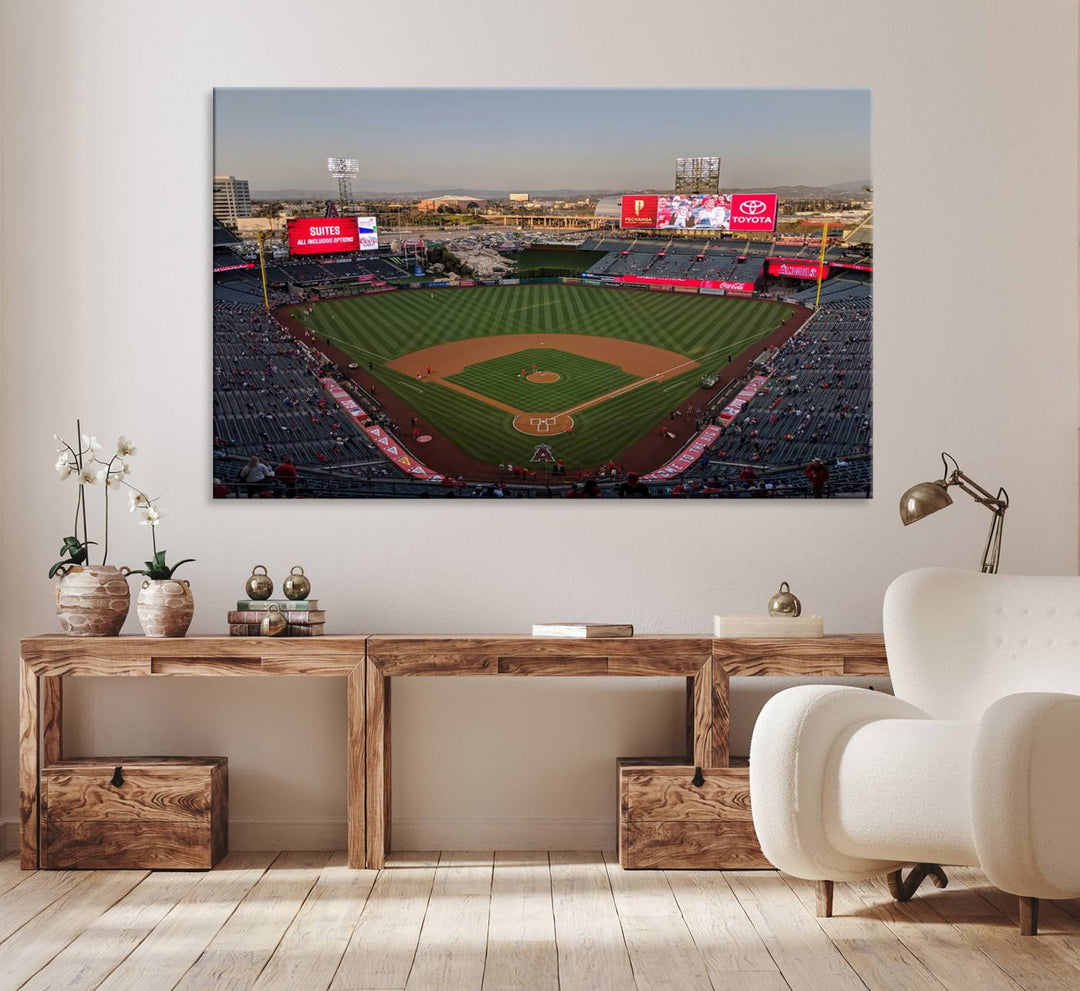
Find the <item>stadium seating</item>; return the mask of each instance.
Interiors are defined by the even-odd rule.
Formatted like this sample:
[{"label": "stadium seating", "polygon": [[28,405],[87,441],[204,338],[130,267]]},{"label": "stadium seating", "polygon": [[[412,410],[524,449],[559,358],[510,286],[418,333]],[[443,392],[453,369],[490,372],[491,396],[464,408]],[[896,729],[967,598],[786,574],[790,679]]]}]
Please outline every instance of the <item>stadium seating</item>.
[{"label": "stadium seating", "polygon": [[317,379],[328,368],[321,355],[301,343],[279,327],[274,319],[261,311],[261,300],[227,287],[215,286],[214,323],[214,394],[215,476],[228,475],[228,465],[256,454],[275,466],[288,455],[305,478],[308,469],[345,470],[354,476],[398,476],[360,427],[327,397]]},{"label": "stadium seating", "polygon": [[[834,466],[837,459],[854,462],[871,454],[872,380],[872,330],[870,285],[854,284],[860,293],[824,303],[811,321],[779,348],[771,360],[769,380],[718,439],[705,462],[696,469],[699,476],[729,478],[749,465],[757,471],[772,469],[800,470],[816,457]],[[853,470],[850,478],[839,479],[858,490],[859,480]]]}]

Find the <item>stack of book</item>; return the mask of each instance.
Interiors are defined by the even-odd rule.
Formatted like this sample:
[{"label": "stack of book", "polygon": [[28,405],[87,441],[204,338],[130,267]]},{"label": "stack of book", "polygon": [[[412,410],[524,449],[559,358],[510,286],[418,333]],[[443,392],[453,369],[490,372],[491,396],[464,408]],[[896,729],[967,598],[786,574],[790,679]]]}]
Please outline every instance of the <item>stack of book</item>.
[{"label": "stack of book", "polygon": [[257,600],[243,599],[237,601],[237,609],[228,613],[229,632],[231,636],[261,636],[261,621],[272,604],[276,606],[288,622],[283,636],[301,637],[324,635],[325,611],[319,609],[317,599],[300,600],[278,599]]}]

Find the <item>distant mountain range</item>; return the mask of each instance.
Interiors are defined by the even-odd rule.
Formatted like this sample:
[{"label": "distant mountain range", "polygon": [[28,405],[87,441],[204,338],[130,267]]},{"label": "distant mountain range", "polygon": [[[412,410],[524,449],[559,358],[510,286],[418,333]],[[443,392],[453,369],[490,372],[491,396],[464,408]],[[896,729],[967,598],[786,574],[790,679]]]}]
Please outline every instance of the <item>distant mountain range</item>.
[{"label": "distant mountain range", "polygon": [[[671,190],[657,188],[637,190],[617,189],[578,189],[570,188],[535,190],[503,190],[457,187],[445,187],[420,190],[398,191],[354,190],[354,198],[359,201],[397,199],[417,199],[444,196],[467,196],[479,199],[506,200],[510,192],[525,191],[534,199],[571,199],[592,198],[629,192],[666,192]],[[870,180],[854,180],[827,186],[811,186],[803,185],[760,187],[730,187],[724,191],[774,193],[787,198],[827,198],[841,194],[858,194],[871,184]],[[253,189],[251,195],[255,200],[336,199],[336,190],[285,188],[281,189]]]}]

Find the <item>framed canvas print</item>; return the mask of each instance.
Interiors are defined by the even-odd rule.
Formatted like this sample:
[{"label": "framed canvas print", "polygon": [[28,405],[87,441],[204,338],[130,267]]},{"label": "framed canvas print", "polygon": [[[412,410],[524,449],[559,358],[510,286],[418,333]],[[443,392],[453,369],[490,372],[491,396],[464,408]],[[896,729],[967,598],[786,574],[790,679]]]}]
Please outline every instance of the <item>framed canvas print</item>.
[{"label": "framed canvas print", "polygon": [[220,89],[215,92],[213,204],[213,469],[215,498],[596,498],[761,499],[871,497],[872,491],[873,192],[870,171],[870,92],[865,90]]}]

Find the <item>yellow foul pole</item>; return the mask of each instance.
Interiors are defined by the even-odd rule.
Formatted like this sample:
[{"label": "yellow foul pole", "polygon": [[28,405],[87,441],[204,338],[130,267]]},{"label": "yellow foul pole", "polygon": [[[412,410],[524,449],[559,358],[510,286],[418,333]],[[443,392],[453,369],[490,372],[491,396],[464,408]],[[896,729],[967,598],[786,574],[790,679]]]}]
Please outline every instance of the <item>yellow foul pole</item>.
[{"label": "yellow foul pole", "polygon": [[263,243],[266,232],[261,230],[256,232],[259,254],[262,285],[264,297],[264,304],[266,312],[270,313],[265,266]]},{"label": "yellow foul pole", "polygon": [[817,291],[815,303],[815,311],[818,307],[820,302],[821,287],[824,271],[824,260],[826,249],[828,225],[827,223],[822,226],[821,243],[821,249],[819,257],[819,271],[817,283]]}]

